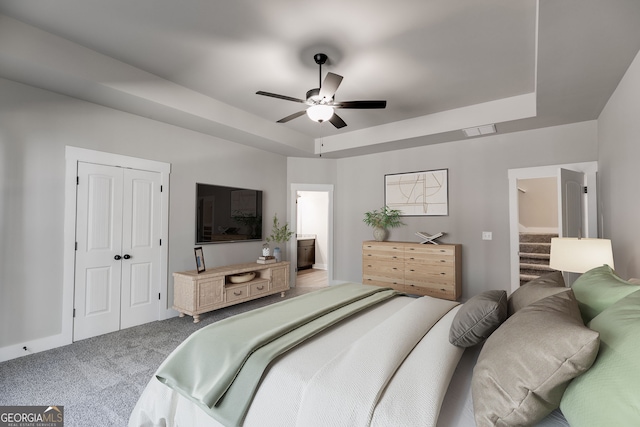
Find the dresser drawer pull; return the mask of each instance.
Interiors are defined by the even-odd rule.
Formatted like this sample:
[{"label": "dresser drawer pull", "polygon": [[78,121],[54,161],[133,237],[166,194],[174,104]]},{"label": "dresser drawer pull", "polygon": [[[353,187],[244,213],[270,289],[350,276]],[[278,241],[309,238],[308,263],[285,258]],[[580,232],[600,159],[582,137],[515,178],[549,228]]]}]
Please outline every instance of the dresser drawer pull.
[{"label": "dresser drawer pull", "polygon": [[263,290],[264,289],[264,285],[260,286],[258,286],[257,289],[259,290]]},{"label": "dresser drawer pull", "polygon": [[443,272],[439,273],[442,275],[446,275],[447,274]]},{"label": "dresser drawer pull", "polygon": [[408,258],[411,260],[415,260],[415,258],[413,257]]},{"label": "dresser drawer pull", "polygon": [[238,296],[242,295],[242,291],[234,291],[234,295],[237,296]]},{"label": "dresser drawer pull", "polygon": [[414,272],[415,270],[414,269],[410,269],[409,271]]}]

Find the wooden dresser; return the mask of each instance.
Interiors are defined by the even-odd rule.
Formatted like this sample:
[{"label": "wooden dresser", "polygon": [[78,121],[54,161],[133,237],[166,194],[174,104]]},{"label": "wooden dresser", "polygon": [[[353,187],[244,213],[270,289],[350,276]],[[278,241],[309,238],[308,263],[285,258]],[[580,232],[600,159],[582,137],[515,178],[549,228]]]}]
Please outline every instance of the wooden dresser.
[{"label": "wooden dresser", "polygon": [[[173,273],[174,281],[174,300],[173,309],[179,312],[182,318],[185,314],[193,316],[194,323],[198,323],[200,314],[243,302],[280,292],[282,296],[289,288],[289,262],[284,261],[270,264],[249,263],[239,264],[209,269],[199,274],[195,270]],[[231,283],[230,276],[249,272],[255,272],[256,276],[252,280],[242,283]]]},{"label": "wooden dresser", "polygon": [[363,283],[373,285],[390,287],[410,294],[425,295],[451,300],[458,300],[461,295],[462,274],[461,261],[461,244],[442,244],[436,245],[405,242],[389,242],[365,241],[362,248],[363,270]]}]

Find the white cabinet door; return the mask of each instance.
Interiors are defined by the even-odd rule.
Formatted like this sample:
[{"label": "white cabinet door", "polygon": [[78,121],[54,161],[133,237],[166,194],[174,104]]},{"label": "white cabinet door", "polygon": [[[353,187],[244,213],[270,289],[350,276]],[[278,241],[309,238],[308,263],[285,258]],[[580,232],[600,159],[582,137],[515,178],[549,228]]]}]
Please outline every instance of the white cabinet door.
[{"label": "white cabinet door", "polygon": [[159,246],[160,226],[159,222],[160,204],[159,196],[160,174],[117,167],[78,162],[78,171],[76,239],[77,243],[74,305],[74,341],[157,320],[158,302],[160,254]]}]

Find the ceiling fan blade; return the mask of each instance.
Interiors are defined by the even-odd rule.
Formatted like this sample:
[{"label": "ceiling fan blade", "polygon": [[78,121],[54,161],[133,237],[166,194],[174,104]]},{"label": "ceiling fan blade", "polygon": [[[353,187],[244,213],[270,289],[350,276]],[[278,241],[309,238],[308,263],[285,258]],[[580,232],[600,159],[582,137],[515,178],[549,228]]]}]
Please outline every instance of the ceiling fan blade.
[{"label": "ceiling fan blade", "polygon": [[334,113],[330,119],[329,120],[334,126],[335,128],[339,129],[343,127],[347,126],[346,122],[341,118],[334,112]]},{"label": "ceiling fan blade", "polygon": [[294,119],[303,115],[306,113],[306,110],[303,110],[292,114],[277,121],[277,123],[284,123]]},{"label": "ceiling fan blade", "polygon": [[382,109],[386,107],[386,100],[368,100],[366,101],[347,101],[334,103],[333,106],[336,108],[359,109]]},{"label": "ceiling fan blade", "polygon": [[328,72],[321,86],[319,95],[323,98],[331,99],[334,95],[338,88],[343,78],[342,76],[329,72]]},{"label": "ceiling fan blade", "polygon": [[272,97],[285,100],[302,103],[305,103],[305,101],[300,99],[287,96],[268,92],[261,91],[257,91],[256,94],[265,96]]}]

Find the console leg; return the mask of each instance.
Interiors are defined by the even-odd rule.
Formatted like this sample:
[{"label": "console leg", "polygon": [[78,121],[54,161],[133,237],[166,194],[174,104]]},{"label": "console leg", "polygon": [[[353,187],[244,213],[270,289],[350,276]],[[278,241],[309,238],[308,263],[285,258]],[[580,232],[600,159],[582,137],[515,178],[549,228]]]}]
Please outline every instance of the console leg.
[{"label": "console leg", "polygon": [[193,318],[194,318],[193,323],[197,323],[200,322],[200,315],[198,314],[196,315],[194,315]]}]

